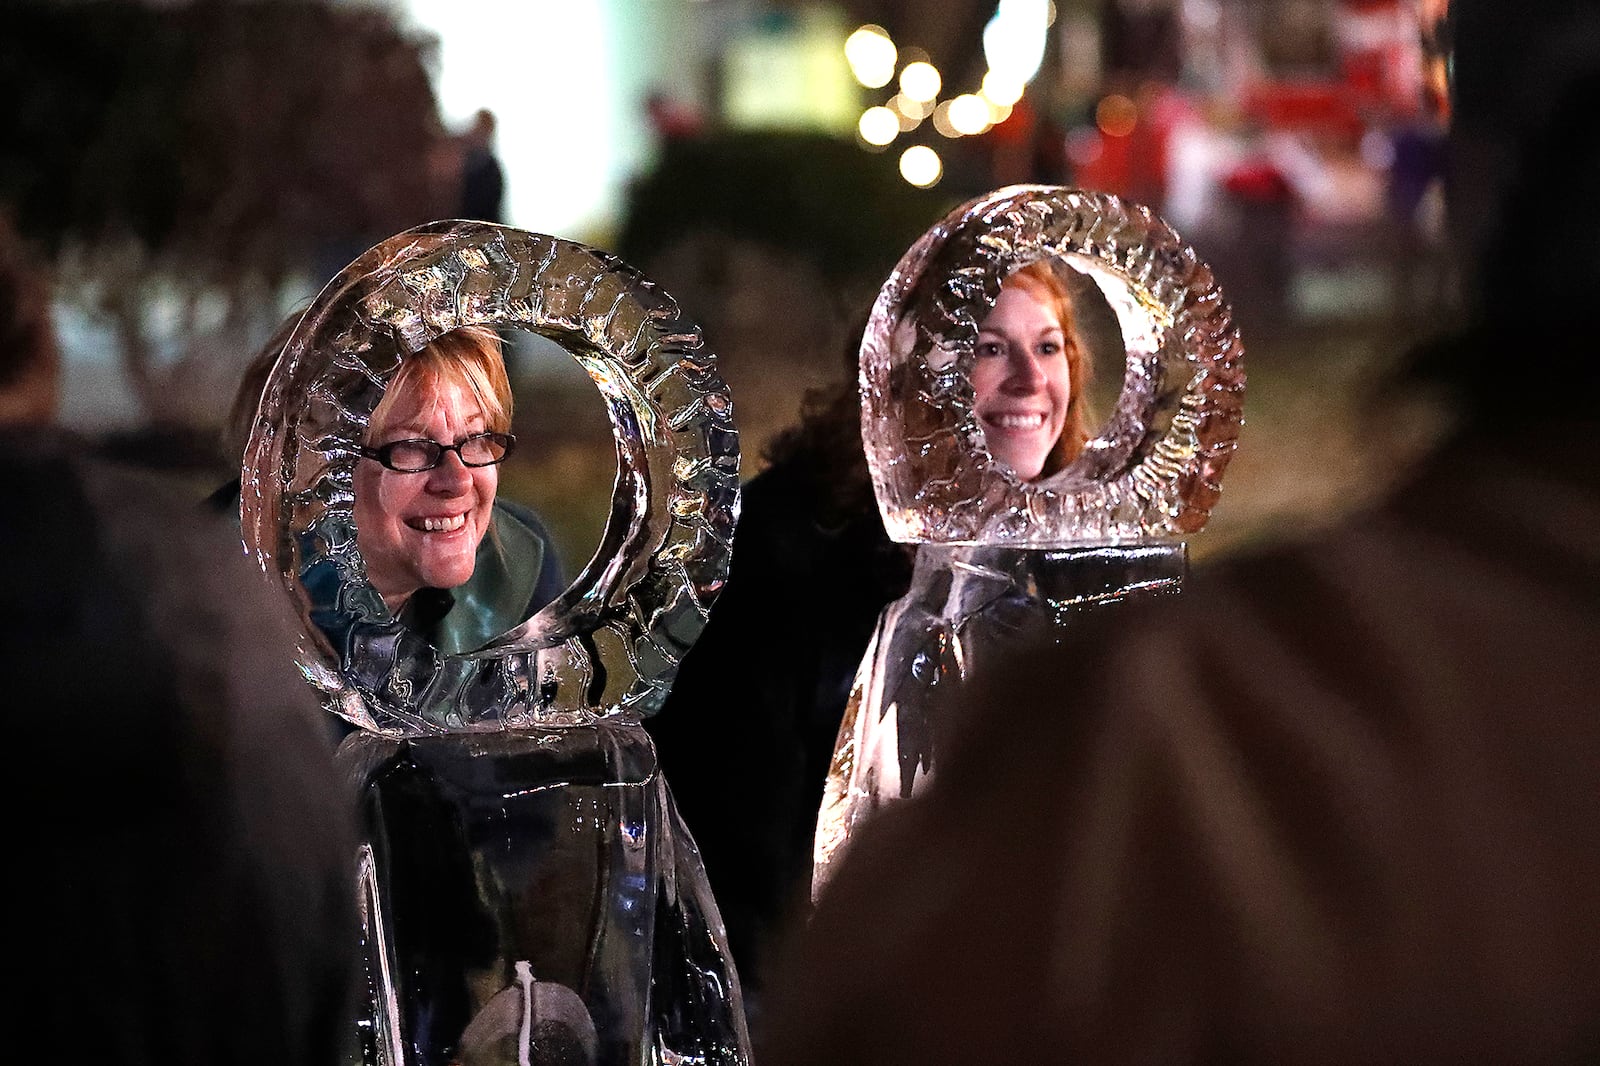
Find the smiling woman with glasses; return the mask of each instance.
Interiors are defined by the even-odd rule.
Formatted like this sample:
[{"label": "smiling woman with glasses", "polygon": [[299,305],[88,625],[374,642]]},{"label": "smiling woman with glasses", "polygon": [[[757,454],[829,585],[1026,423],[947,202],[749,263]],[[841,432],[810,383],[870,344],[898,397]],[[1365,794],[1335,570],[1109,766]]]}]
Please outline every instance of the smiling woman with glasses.
[{"label": "smiling woman with glasses", "polygon": [[450,331],[405,359],[370,418],[354,480],[357,541],[370,582],[396,616],[449,653],[471,650],[524,620],[560,590],[560,576],[543,529],[530,511],[497,501],[498,465],[510,455],[516,442],[510,430],[513,400],[498,337],[487,327],[472,326]]}]

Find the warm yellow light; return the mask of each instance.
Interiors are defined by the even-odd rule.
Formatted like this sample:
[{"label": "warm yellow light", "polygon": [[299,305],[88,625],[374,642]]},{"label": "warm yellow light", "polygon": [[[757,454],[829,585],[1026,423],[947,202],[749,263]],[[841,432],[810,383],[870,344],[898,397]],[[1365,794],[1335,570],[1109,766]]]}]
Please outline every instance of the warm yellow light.
[{"label": "warm yellow light", "polygon": [[1096,107],[1096,123],[1101,132],[1110,137],[1125,137],[1132,133],[1138,123],[1138,107],[1129,97],[1119,94],[1110,94],[1103,98]]},{"label": "warm yellow light", "polygon": [[862,139],[869,144],[877,146],[885,146],[892,142],[900,131],[900,119],[894,112],[884,106],[873,106],[864,111],[858,122],[858,131]]},{"label": "warm yellow light", "polygon": [[903,178],[911,184],[920,188],[928,188],[937,183],[942,175],[942,164],[938,155],[932,148],[922,145],[914,145],[905,149],[900,158],[899,167]]},{"label": "warm yellow light", "polygon": [[932,124],[937,132],[941,135],[948,138],[956,138],[962,136],[961,132],[954,127],[950,119],[951,101],[943,101],[937,105],[931,117]]},{"label": "warm yellow light", "polygon": [[949,124],[961,135],[974,135],[984,132],[991,123],[989,105],[979,96],[972,94],[963,94],[950,101],[948,115]]},{"label": "warm yellow light", "polygon": [[864,25],[852,33],[847,39],[844,47],[846,58],[856,79],[864,86],[870,88],[880,88],[888,84],[893,78],[898,59],[897,49],[886,31],[876,25]]},{"label": "warm yellow light", "polygon": [[982,36],[984,55],[990,69],[1004,72],[1006,77],[1021,84],[1031,81],[1040,68],[1046,47],[1051,16],[1049,0],[1001,0],[995,14],[985,26]]},{"label": "warm yellow light", "polygon": [[907,116],[919,119],[925,118],[932,114],[935,107],[934,101],[928,100],[917,100],[909,97],[904,94],[896,94],[889,102],[888,106]]},{"label": "warm yellow light", "polygon": [[917,61],[907,64],[901,72],[899,82],[902,94],[913,100],[930,102],[936,100],[942,85],[942,79],[937,69],[929,62]]},{"label": "warm yellow light", "polygon": [[992,69],[984,75],[980,92],[984,98],[997,105],[1010,106],[1018,102],[1023,94],[1024,86],[1022,82],[1008,77]]},{"label": "warm yellow light", "polygon": [[1001,105],[989,103],[989,123],[991,127],[1003,123],[1012,115],[1013,105]]}]

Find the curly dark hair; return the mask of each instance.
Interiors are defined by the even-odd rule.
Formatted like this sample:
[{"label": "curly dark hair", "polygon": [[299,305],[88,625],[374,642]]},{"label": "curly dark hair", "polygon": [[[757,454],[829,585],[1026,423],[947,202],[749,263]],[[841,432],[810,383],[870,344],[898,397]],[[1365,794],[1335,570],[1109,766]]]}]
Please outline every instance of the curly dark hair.
[{"label": "curly dark hair", "polygon": [[877,509],[861,434],[861,406],[857,375],[859,352],[868,317],[863,312],[848,331],[842,350],[844,379],[807,391],[802,402],[800,422],[780,433],[768,446],[763,457],[772,466],[802,460],[819,472],[826,471],[826,490],[822,495],[817,520],[824,528],[840,525],[854,516]]}]

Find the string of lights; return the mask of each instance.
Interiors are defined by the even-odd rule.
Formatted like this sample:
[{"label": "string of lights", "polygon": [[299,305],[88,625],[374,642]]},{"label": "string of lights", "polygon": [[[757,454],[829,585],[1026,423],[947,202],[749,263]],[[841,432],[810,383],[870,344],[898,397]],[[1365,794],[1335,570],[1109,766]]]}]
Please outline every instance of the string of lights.
[{"label": "string of lights", "polygon": [[[885,28],[871,24],[859,27],[845,40],[844,53],[854,77],[864,88],[878,90],[894,85],[899,89],[887,101],[867,107],[858,119],[857,133],[864,146],[877,152],[888,148],[898,139],[915,133],[926,120],[944,139],[981,136],[1006,120],[1039,70],[1043,59],[1048,29],[1056,17],[1052,0],[1001,0],[983,32],[983,49],[987,67],[978,90],[941,98],[945,79],[929,57],[914,48],[900,48]],[[939,152],[928,143],[910,143],[900,152],[899,169],[906,182],[925,189],[938,183],[944,172]]]}]

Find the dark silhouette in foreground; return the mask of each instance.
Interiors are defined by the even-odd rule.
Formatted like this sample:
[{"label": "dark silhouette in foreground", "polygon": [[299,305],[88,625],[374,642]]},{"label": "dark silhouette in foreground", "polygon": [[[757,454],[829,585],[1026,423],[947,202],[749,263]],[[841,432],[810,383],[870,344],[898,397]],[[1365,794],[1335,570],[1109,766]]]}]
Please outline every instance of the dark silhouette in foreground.
[{"label": "dark silhouette in foreground", "polygon": [[293,644],[280,600],[245,563],[234,521],[197,511],[186,486],[93,450],[52,426],[58,369],[46,298],[20,248],[0,229],[0,426],[0,474],[11,496],[0,520],[0,550],[9,568],[0,588],[0,708],[9,758],[0,796],[8,815],[8,896],[2,936],[18,979],[4,1001],[7,1058],[16,1061],[91,1061],[108,1064],[333,1066],[350,1037],[341,1024],[351,987],[355,920],[349,871],[354,839],[319,709],[292,662]]}]

